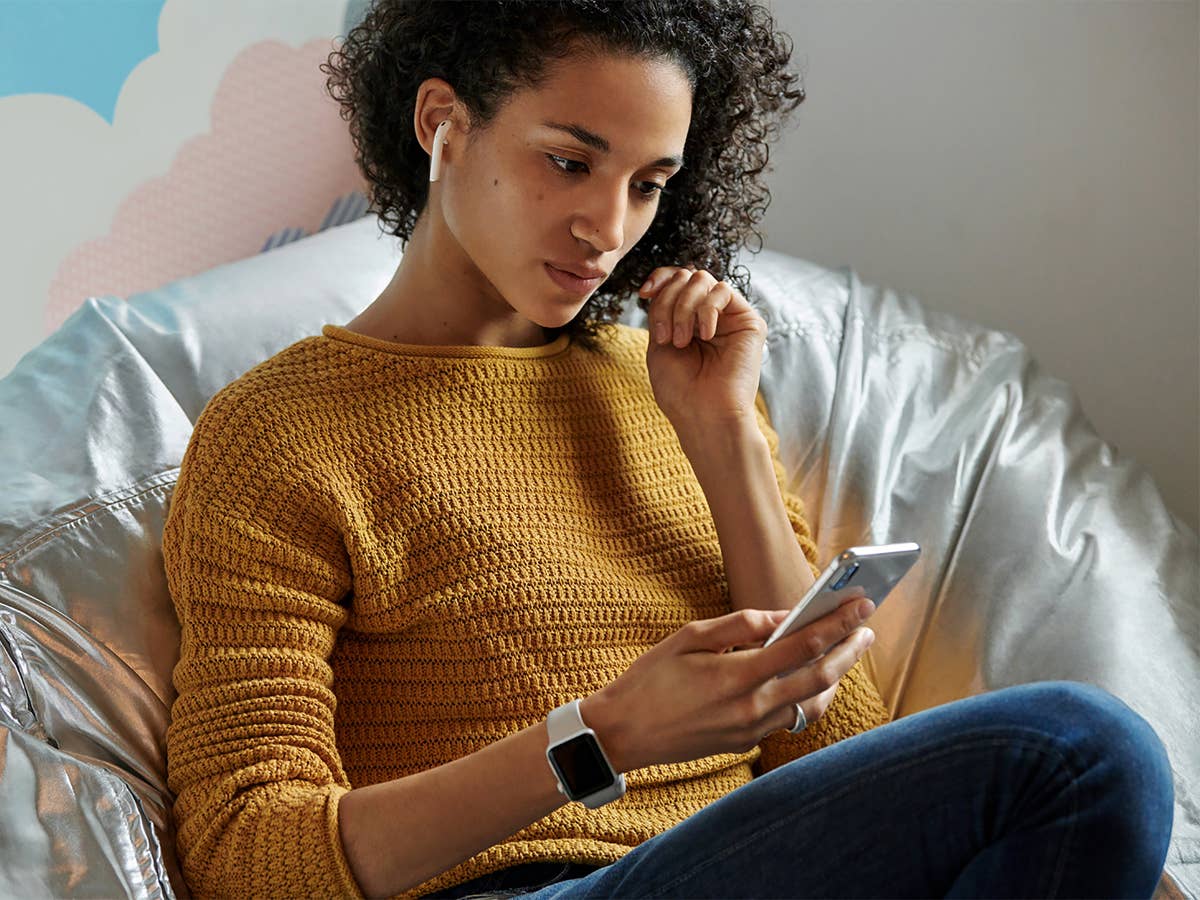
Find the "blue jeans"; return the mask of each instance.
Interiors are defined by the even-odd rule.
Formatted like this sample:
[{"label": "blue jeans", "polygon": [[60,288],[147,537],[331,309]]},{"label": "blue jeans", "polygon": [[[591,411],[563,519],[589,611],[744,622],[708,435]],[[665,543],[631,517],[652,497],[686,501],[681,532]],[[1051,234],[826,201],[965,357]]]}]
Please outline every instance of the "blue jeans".
[{"label": "blue jeans", "polygon": [[996,690],[910,715],[807,755],[764,774],[602,867],[566,862],[517,866],[478,878],[433,896],[522,895],[533,900],[574,900],[578,898],[961,897],[1151,897],[1160,878],[1171,832],[1174,791],[1168,755],[1150,724],[1105,690],[1079,682],[1047,681]]}]

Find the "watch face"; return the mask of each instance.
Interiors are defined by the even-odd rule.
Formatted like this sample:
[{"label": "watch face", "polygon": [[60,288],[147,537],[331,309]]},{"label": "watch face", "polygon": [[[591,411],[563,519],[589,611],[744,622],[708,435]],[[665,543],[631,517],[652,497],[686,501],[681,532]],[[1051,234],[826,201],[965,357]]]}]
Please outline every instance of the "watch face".
[{"label": "watch face", "polygon": [[583,734],[553,748],[548,755],[573,798],[586,796],[609,787],[617,781],[602,753],[594,736]]}]

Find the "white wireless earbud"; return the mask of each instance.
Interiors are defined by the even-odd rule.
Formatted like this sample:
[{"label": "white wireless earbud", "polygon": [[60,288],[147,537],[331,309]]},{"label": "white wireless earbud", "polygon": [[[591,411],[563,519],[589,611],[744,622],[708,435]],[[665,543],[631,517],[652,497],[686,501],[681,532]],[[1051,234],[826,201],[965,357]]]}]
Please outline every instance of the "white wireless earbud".
[{"label": "white wireless earbud", "polygon": [[443,144],[446,143],[445,135],[451,125],[451,119],[446,119],[437,128],[435,134],[430,168],[429,181],[434,182],[438,180],[440,173],[440,168],[442,149]]}]

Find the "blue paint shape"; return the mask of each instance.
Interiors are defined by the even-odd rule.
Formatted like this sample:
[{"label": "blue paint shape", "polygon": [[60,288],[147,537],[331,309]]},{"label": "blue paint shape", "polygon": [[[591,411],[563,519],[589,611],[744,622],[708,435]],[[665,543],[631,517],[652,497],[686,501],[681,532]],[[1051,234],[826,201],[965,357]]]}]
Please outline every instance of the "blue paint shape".
[{"label": "blue paint shape", "polygon": [[19,94],[56,94],[69,97],[90,107],[111,124],[120,90],[130,73],[141,61],[158,52],[158,21],[165,0],[0,0],[0,97]]},{"label": "blue paint shape", "polygon": [[342,36],[348,34],[350,30],[361,22],[370,6],[369,0],[348,0],[347,6],[344,13],[343,29]]}]

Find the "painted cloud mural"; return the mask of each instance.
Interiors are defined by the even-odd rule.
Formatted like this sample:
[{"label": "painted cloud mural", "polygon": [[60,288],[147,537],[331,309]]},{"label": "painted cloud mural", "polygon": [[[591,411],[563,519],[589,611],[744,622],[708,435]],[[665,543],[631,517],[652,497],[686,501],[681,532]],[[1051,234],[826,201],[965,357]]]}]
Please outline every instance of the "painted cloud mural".
[{"label": "painted cloud mural", "polygon": [[365,185],[354,163],[351,140],[319,70],[337,38],[363,12],[360,0],[294,0],[286,4],[214,0],[124,0],[117,4],[58,0],[5,0],[0,26],[0,159],[0,190],[5,215],[0,216],[0,271],[3,275],[5,326],[0,341],[0,376],[91,295],[128,296],[230,261],[264,251],[366,213]]}]

